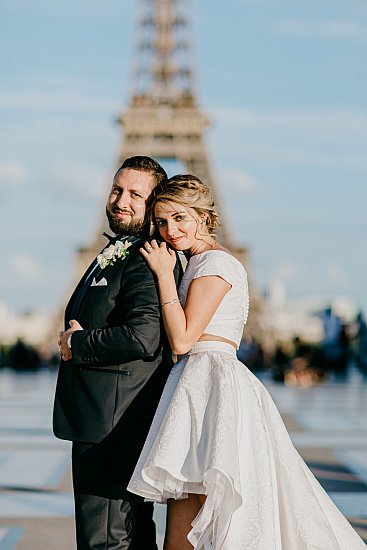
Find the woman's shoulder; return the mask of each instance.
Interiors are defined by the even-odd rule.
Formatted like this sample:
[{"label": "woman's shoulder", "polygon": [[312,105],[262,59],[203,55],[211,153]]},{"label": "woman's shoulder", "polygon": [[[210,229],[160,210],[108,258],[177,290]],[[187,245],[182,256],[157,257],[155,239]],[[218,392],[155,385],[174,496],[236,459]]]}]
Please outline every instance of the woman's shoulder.
[{"label": "woman's shoulder", "polygon": [[242,269],[245,270],[244,266],[231,252],[226,249],[222,248],[216,249],[211,249],[191,257],[189,261],[198,264],[207,264],[222,265],[224,264],[233,265]]},{"label": "woman's shoulder", "polygon": [[241,275],[246,277],[246,272],[244,267],[241,262],[225,249],[219,248],[221,249],[212,249],[191,257],[189,263],[193,271],[193,274],[195,278],[202,276],[218,275],[228,280],[235,276]]}]

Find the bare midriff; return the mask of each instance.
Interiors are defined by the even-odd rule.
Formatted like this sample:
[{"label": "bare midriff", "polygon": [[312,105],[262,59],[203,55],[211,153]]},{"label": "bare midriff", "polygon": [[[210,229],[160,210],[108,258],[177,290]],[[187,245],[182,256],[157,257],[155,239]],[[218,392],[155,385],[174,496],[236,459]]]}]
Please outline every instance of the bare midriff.
[{"label": "bare midriff", "polygon": [[237,345],[232,341],[229,340],[222,337],[204,333],[198,340],[199,342],[202,341],[217,341],[226,343],[231,345],[236,349],[237,349]]}]

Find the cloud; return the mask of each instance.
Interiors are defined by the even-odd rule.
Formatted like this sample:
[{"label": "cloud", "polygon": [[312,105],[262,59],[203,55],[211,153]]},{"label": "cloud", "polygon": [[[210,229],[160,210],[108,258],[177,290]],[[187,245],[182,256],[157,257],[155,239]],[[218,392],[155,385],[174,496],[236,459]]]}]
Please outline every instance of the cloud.
[{"label": "cloud", "polygon": [[0,186],[16,186],[23,185],[27,181],[28,177],[28,173],[24,166],[20,163],[16,161],[0,161]]},{"label": "cloud", "polygon": [[77,2],[70,0],[65,0],[62,2],[48,2],[44,0],[17,0],[15,3],[14,0],[2,0],[2,8],[12,11],[17,11],[21,10],[25,13],[30,12],[33,16],[35,13],[55,17],[70,17],[71,12],[74,17],[105,17],[118,16],[122,17],[131,12],[133,4],[133,0],[126,0],[122,3],[114,0],[106,0],[102,3],[96,0],[90,0],[87,2]]},{"label": "cloud", "polygon": [[22,91],[10,89],[0,92],[0,109],[39,109],[43,111],[50,109],[65,110],[76,110],[79,112],[105,112],[106,114],[112,112],[119,112],[121,109],[121,104],[117,101],[106,96],[92,97],[88,97],[81,92],[66,91],[61,93],[50,90],[41,91],[37,90],[29,91],[31,90]]},{"label": "cloud", "polygon": [[58,167],[53,171],[51,185],[59,192],[62,188],[63,194],[68,193],[75,197],[86,200],[99,201],[105,199],[111,183],[108,179],[108,174],[102,169],[84,164],[72,163]]},{"label": "cloud", "polygon": [[261,189],[260,185],[254,178],[244,171],[239,169],[233,168],[229,168],[220,171],[220,176],[219,178],[221,182],[225,183],[225,185],[232,188],[236,192],[244,195],[253,194],[257,194]]},{"label": "cloud", "polygon": [[30,279],[33,281],[42,275],[42,267],[34,258],[26,252],[19,251],[9,258],[8,265],[4,271],[11,273],[13,278],[12,283],[14,283],[14,279],[21,281],[29,280]]},{"label": "cloud", "polygon": [[275,279],[279,279],[285,281],[289,281],[295,278],[299,273],[299,269],[296,263],[290,260],[286,260],[276,265],[274,270],[275,274]]},{"label": "cloud", "polygon": [[327,281],[329,281],[332,286],[344,285],[348,285],[351,281],[349,276],[344,268],[340,264],[334,263],[330,263],[325,266],[325,277]]},{"label": "cloud", "polygon": [[367,111],[352,109],[266,110],[254,110],[231,107],[218,106],[215,110],[218,123],[223,129],[223,133],[230,132],[233,139],[231,143],[231,156],[235,155],[240,158],[252,161],[266,161],[275,164],[300,165],[309,163],[340,167],[367,168],[367,157],[365,153],[367,146]]},{"label": "cloud", "polygon": [[365,41],[367,36],[367,25],[363,22],[352,20],[337,19],[331,20],[303,20],[291,18],[285,18],[275,22],[274,26],[276,31],[289,36],[300,38],[338,40],[361,40]]},{"label": "cloud", "polygon": [[285,258],[283,261],[275,262],[267,269],[268,276],[267,281],[262,275],[262,284],[266,286],[272,281],[282,284],[287,288],[287,293],[291,296],[316,296],[323,297],[324,300],[330,300],[332,296],[339,296],[345,294],[352,296],[351,290],[352,284],[352,280],[350,275],[344,267],[337,262],[329,261],[319,262],[317,266],[313,263],[300,258],[296,260]]},{"label": "cloud", "polygon": [[284,126],[290,129],[296,129],[300,128],[307,131],[331,129],[333,134],[336,129],[344,131],[347,129],[350,133],[355,133],[366,136],[367,112],[350,109],[333,109],[281,110],[264,110],[262,111],[231,107],[216,106],[214,111],[216,115],[228,121],[230,125],[237,124],[245,125],[251,127],[260,125],[266,129],[271,129],[275,127]]}]

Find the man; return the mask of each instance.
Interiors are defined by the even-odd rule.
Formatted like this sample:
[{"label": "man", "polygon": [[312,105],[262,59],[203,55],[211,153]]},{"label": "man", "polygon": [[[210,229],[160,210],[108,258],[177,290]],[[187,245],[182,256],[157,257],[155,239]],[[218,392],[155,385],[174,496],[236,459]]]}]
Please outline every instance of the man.
[{"label": "man", "polygon": [[[78,550],[152,550],[156,548],[152,505],[125,490],[143,445],[170,368],[171,357],[162,326],[159,301],[155,280],[139,250],[147,238],[146,207],[153,189],[166,179],[166,173],[158,163],[149,157],[138,156],[127,159],[116,173],[106,207],[110,228],[117,236],[89,267],[72,295],[65,312],[65,331],[59,334],[61,359],[54,406],[54,433],[59,438],[73,441],[72,458],[77,544]],[[176,278],[179,269],[177,261]]]}]

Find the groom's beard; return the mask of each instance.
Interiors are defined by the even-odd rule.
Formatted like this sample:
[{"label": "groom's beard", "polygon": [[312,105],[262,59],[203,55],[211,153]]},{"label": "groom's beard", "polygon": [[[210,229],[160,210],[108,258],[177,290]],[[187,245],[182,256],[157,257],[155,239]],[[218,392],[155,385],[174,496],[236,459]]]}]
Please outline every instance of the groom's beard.
[{"label": "groom's beard", "polygon": [[147,233],[148,223],[144,220],[133,222],[126,223],[119,218],[112,212],[108,211],[106,207],[106,213],[108,220],[110,229],[118,236],[139,236]]}]

